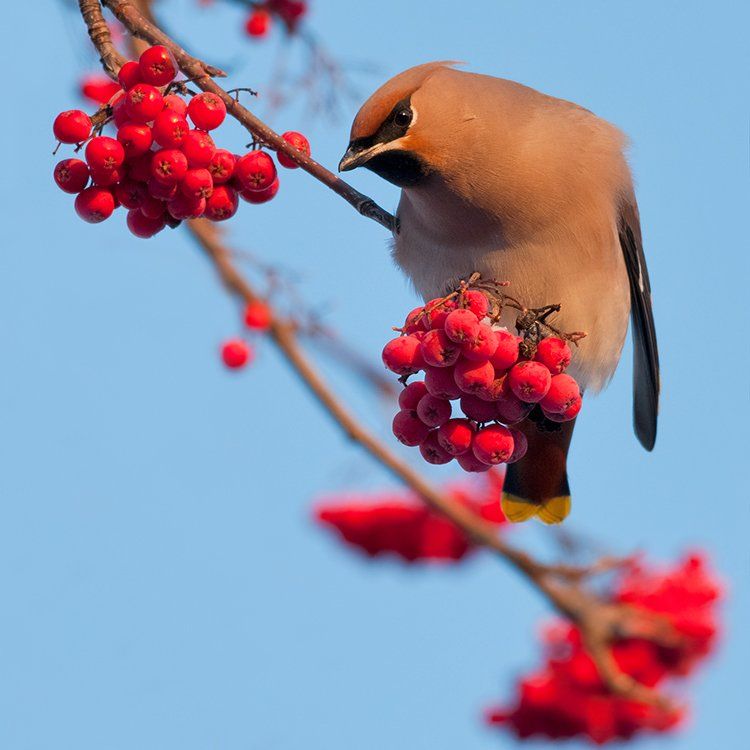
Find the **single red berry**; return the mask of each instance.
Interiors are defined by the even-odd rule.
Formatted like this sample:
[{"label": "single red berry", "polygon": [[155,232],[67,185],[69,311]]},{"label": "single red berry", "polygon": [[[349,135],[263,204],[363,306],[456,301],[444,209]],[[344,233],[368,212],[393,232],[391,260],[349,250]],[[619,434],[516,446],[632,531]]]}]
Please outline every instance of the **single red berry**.
[{"label": "single red berry", "polygon": [[189,169],[186,173],[180,185],[181,191],[187,196],[199,198],[209,198],[213,191],[213,181],[209,170],[202,168],[197,169]]},{"label": "single red berry", "polygon": [[235,165],[234,176],[244,190],[262,190],[268,188],[274,181],[277,175],[276,168],[272,159],[268,153],[260,150],[256,150],[248,153],[239,158]]},{"label": "single red berry", "polygon": [[114,211],[115,207],[115,202],[112,192],[106,187],[91,186],[78,193],[75,200],[75,210],[80,218],[89,223],[98,223],[103,221],[110,217]]},{"label": "single red berry", "polygon": [[133,209],[140,208],[143,198],[146,193],[146,186],[142,183],[126,179],[113,186],[113,193],[117,201],[126,209]]},{"label": "single red berry", "polygon": [[190,130],[183,138],[182,149],[188,160],[188,163],[191,168],[208,168],[216,148],[213,140],[209,134],[199,130]]},{"label": "single red berry", "polygon": [[436,329],[426,333],[422,339],[421,346],[422,355],[426,364],[437,367],[446,367],[451,366],[457,362],[460,355],[460,349],[459,345],[449,339],[444,330]]},{"label": "single red berry", "polygon": [[444,368],[426,367],[424,383],[429,393],[436,397],[451,400],[456,399],[463,395],[455,381],[453,368]]},{"label": "single red berry", "polygon": [[427,302],[425,308],[427,319],[427,324],[424,328],[444,328],[446,318],[450,312],[456,309],[456,301],[452,299],[445,301],[441,298],[437,298]]},{"label": "single red berry", "polygon": [[567,342],[559,338],[550,336],[541,340],[538,344],[534,359],[543,364],[549,369],[552,375],[557,375],[561,373],[570,365],[572,354],[569,346]]},{"label": "single red berry", "polygon": [[53,125],[53,132],[56,139],[61,142],[70,144],[77,143],[84,141],[90,136],[92,128],[92,124],[88,115],[84,112],[80,110],[68,110],[60,113],[55,119]]},{"label": "single red berry", "polygon": [[424,312],[424,307],[416,307],[407,316],[403,327],[404,333],[413,333],[425,331],[425,322],[428,321]]},{"label": "single red berry", "polygon": [[395,437],[403,444],[410,447],[414,447],[420,444],[427,436],[430,430],[418,417],[416,410],[401,410],[394,416],[392,424],[392,430]]},{"label": "single red berry", "polygon": [[116,93],[121,92],[121,88],[119,84],[114,82],[106,76],[100,75],[86,76],[81,83],[81,93],[83,97],[97,104],[107,104]]},{"label": "single red berry", "polygon": [[534,404],[524,402],[517,398],[507,385],[507,378],[506,380],[506,387],[498,399],[494,401],[497,412],[497,418],[503,423],[508,425],[517,423],[527,418],[534,407]]},{"label": "single red berry", "polygon": [[413,381],[407,385],[400,393],[398,399],[398,404],[401,409],[416,409],[419,402],[422,397],[427,394],[427,390],[423,381]]},{"label": "single red berry", "polygon": [[453,341],[458,343],[471,342],[475,341],[480,332],[479,323],[476,315],[468,309],[455,309],[446,317],[444,325],[447,336]]},{"label": "single red berry", "polygon": [[548,369],[539,362],[531,361],[521,361],[512,367],[508,374],[508,384],[513,393],[521,400],[531,404],[541,401],[549,390],[551,379],[551,375]]},{"label": "single red berry", "polygon": [[122,88],[126,91],[142,81],[138,62],[134,61],[128,61],[123,64],[118,73],[118,80]]},{"label": "single red berry", "polygon": [[497,410],[495,404],[472,395],[465,395],[461,397],[460,404],[461,410],[466,417],[477,422],[483,423],[493,421],[497,418]]},{"label": "single red berry", "polygon": [[187,102],[179,96],[175,94],[169,94],[163,97],[164,103],[164,109],[183,117],[186,117],[187,111]]},{"label": "single red berry", "polygon": [[242,190],[240,194],[244,201],[253,204],[260,204],[265,203],[273,199],[276,195],[278,193],[280,182],[277,177],[270,186],[262,190]]},{"label": "single red berry", "polygon": [[158,180],[151,176],[147,181],[148,192],[154,197],[164,201],[171,200],[177,195],[179,191],[177,183],[168,183]]},{"label": "single red berry", "polygon": [[576,380],[569,375],[563,373],[552,376],[549,389],[544,397],[539,403],[543,411],[547,413],[563,413],[572,406],[574,402],[581,398],[580,389]]},{"label": "single red berry", "polygon": [[80,193],[86,186],[90,176],[89,168],[82,160],[71,158],[60,161],[54,168],[54,179],[57,185],[64,191],[68,193]]},{"label": "single red berry", "polygon": [[188,104],[187,112],[188,116],[196,127],[205,131],[210,131],[220,126],[224,120],[227,112],[226,107],[222,99],[215,94],[208,92],[204,92],[193,97]]},{"label": "single red berry", "polygon": [[125,91],[120,91],[112,97],[108,104],[112,111],[114,125],[118,128],[131,121],[127,109],[127,99]]},{"label": "single red berry", "polygon": [[528,447],[528,441],[526,435],[520,430],[510,427],[508,429],[513,439],[514,447],[511,455],[506,462],[508,464],[514,463],[522,459],[526,454]]},{"label": "single red berry", "polygon": [[484,323],[480,323],[478,332],[475,339],[465,341],[461,346],[462,355],[467,359],[479,362],[483,362],[489,360],[494,353],[498,344],[498,340],[495,332],[490,325]]},{"label": "single red berry", "polygon": [[164,216],[166,206],[163,200],[155,197],[147,191],[142,197],[139,209],[146,218],[157,219]]},{"label": "single red berry", "polygon": [[253,330],[265,331],[269,328],[272,318],[271,311],[268,305],[260,300],[250,302],[246,307],[244,314],[244,321],[246,326]]},{"label": "single red berry", "polygon": [[[311,152],[310,144],[307,138],[299,132],[293,131],[288,131],[282,134],[283,139],[295,148],[303,153],[307,156],[310,156]],[[296,169],[299,165],[295,162],[283,152],[277,151],[277,159],[280,165],[290,169]]]},{"label": "single red berry", "polygon": [[452,455],[457,456],[467,452],[471,446],[475,431],[473,425],[469,420],[461,418],[455,418],[450,420],[440,427],[438,431],[438,441],[443,449]]},{"label": "single red berry", "polygon": [[489,302],[487,296],[482,292],[478,290],[468,290],[463,293],[463,303],[466,308],[473,312],[480,321],[487,316],[489,309]]},{"label": "single red berry", "polygon": [[162,95],[157,88],[147,83],[138,83],[129,90],[125,96],[125,108],[131,120],[138,123],[146,123],[154,120],[163,108],[163,99]]},{"label": "single red berry", "polygon": [[421,421],[428,426],[432,428],[440,427],[444,424],[451,418],[452,410],[450,401],[438,398],[428,393],[420,399],[416,411]]},{"label": "single red berry", "polygon": [[473,452],[469,451],[456,457],[456,459],[459,465],[464,471],[474,473],[480,473],[489,471],[492,467],[492,466],[481,461],[474,456]]},{"label": "single red berry", "polygon": [[161,147],[173,149],[181,148],[185,137],[190,129],[189,125],[185,117],[173,111],[164,108],[156,117],[153,124],[153,138]]},{"label": "single red berry", "polygon": [[421,345],[419,339],[411,335],[394,338],[386,344],[382,352],[382,360],[387,368],[398,375],[408,375],[418,371],[424,367],[424,362],[421,351]]},{"label": "single red berry", "polygon": [[213,221],[223,221],[233,217],[238,208],[238,196],[236,191],[231,187],[227,185],[218,185],[214,189],[211,195],[206,201],[205,217]]},{"label": "single red berry", "polygon": [[141,78],[145,83],[160,87],[165,86],[173,81],[177,73],[177,67],[171,54],[167,48],[161,45],[156,45],[148,48],[141,54],[138,63]]},{"label": "single red berry", "polygon": [[183,152],[177,149],[162,149],[153,154],[151,166],[151,173],[153,178],[158,181],[167,185],[174,185],[183,180],[187,173],[188,169],[188,161]]},{"label": "single red berry", "polygon": [[476,394],[480,391],[490,386],[494,379],[494,369],[489,362],[475,362],[470,360],[460,359],[454,369],[454,376],[456,383],[463,393]]},{"label": "single red berry", "polygon": [[307,11],[307,3],[303,0],[275,0],[274,4],[276,12],[281,19],[285,24],[290,33],[294,32],[298,24]]},{"label": "single red berry", "polygon": [[205,211],[206,205],[206,199],[199,196],[190,196],[178,191],[176,195],[166,203],[167,210],[169,215],[176,220],[181,220],[201,217]]},{"label": "single red berry", "polygon": [[252,351],[246,342],[240,339],[232,339],[223,343],[221,347],[221,354],[222,360],[225,366],[230,369],[238,369],[244,367],[251,360]]},{"label": "single red berry", "polygon": [[117,140],[122,144],[126,156],[129,160],[146,153],[150,150],[153,140],[152,130],[147,124],[131,123],[125,123],[117,130]]},{"label": "single red berry", "polygon": [[543,412],[546,418],[554,422],[565,422],[573,420],[577,416],[581,409],[582,405],[582,397],[579,396],[579,398],[573,401],[567,409],[560,413],[554,413],[545,411]]},{"label": "single red berry", "polygon": [[233,177],[236,160],[234,155],[229,151],[225,149],[216,149],[213,154],[210,162],[208,168],[212,176],[213,182],[215,185],[227,183]]},{"label": "single red berry", "polygon": [[128,212],[126,220],[127,227],[134,236],[144,239],[152,237],[167,226],[163,215],[157,218],[150,218],[144,215],[140,209],[133,209]]},{"label": "single red berry", "polygon": [[433,430],[427,436],[419,445],[420,452],[424,460],[433,465],[440,465],[449,463],[454,457],[449,453],[439,444],[437,432]]},{"label": "single red berry", "polygon": [[506,330],[501,329],[495,331],[495,335],[497,342],[497,346],[490,360],[497,371],[504,371],[509,369],[518,361],[520,337],[514,335]]},{"label": "single red berry", "polygon": [[125,159],[125,150],[120,142],[112,138],[105,136],[98,136],[90,140],[85,149],[85,156],[88,164],[92,171],[106,172],[117,169],[122,166]]},{"label": "single red berry", "polygon": [[254,9],[246,20],[245,29],[248,35],[255,38],[261,38],[266,36],[270,28],[271,21],[271,17],[269,13],[261,9]]},{"label": "single red berry", "polygon": [[472,444],[472,450],[476,458],[484,463],[492,465],[506,462],[513,453],[514,447],[513,436],[506,427],[499,425],[491,425],[479,430],[474,437]]}]

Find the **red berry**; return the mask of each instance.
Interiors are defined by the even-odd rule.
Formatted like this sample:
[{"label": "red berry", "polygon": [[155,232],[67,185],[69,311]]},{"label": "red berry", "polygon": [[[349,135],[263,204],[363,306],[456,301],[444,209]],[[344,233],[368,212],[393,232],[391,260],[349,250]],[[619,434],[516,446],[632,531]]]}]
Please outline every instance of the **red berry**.
[{"label": "red berry", "polygon": [[522,361],[514,365],[508,374],[508,384],[513,393],[521,400],[528,403],[535,403],[541,401],[549,389],[551,381],[551,376],[549,370],[539,362],[531,361]]},{"label": "red berry", "polygon": [[411,335],[394,338],[386,344],[382,352],[382,360],[387,368],[398,375],[408,375],[418,371],[424,367],[424,361],[421,352],[421,345],[419,339]]},{"label": "red berry", "polygon": [[157,219],[163,217],[166,208],[164,201],[153,196],[150,192],[146,192],[142,197],[139,209],[144,216],[151,219]]},{"label": "red berry", "polygon": [[490,360],[497,371],[504,371],[510,369],[518,360],[520,338],[505,330],[501,329],[495,331],[495,335],[497,342],[497,346]]},{"label": "red berry", "polygon": [[156,179],[154,177],[150,177],[147,181],[148,192],[154,197],[165,201],[173,199],[178,193],[178,185],[175,183],[170,184]]},{"label": "red berry", "polygon": [[116,199],[125,209],[139,209],[146,191],[146,187],[142,183],[126,179],[114,186],[113,192]]},{"label": "red berry", "polygon": [[438,431],[438,441],[442,448],[453,456],[457,456],[467,452],[470,449],[474,435],[474,428],[472,424],[469,420],[461,418],[455,418],[450,420],[440,427]]},{"label": "red berry", "polygon": [[392,428],[394,436],[403,444],[412,447],[419,445],[427,436],[430,430],[419,418],[415,410],[401,410],[393,417]]},{"label": "red berry", "polygon": [[303,0],[276,0],[274,4],[276,12],[285,24],[290,33],[294,32],[299,22],[307,10],[307,3]]},{"label": "red berry", "polygon": [[539,403],[543,411],[549,413],[563,413],[572,406],[574,402],[581,398],[580,389],[576,379],[564,373],[552,376],[549,389],[544,397]]},{"label": "red berry", "polygon": [[180,116],[185,117],[187,113],[187,102],[179,96],[175,94],[169,94],[164,97],[164,109],[168,110]]},{"label": "red berry", "polygon": [[510,427],[508,429],[513,439],[514,447],[511,455],[506,462],[508,464],[515,463],[524,457],[528,448],[528,441],[526,435],[520,430]]},{"label": "red berry", "polygon": [[504,391],[498,399],[494,401],[497,412],[497,418],[506,425],[517,423],[527,418],[531,411],[533,410],[534,404],[525,403],[519,399],[506,387]]},{"label": "red berry", "polygon": [[150,150],[153,140],[152,130],[147,124],[131,123],[125,123],[118,129],[117,136],[117,140],[122,144],[127,158],[131,159],[146,153]]},{"label": "red berry", "polygon": [[213,181],[210,172],[203,167],[198,169],[189,169],[186,173],[182,181],[180,188],[185,195],[198,198],[209,198],[213,191]]},{"label": "red berry", "polygon": [[144,239],[148,239],[162,230],[166,225],[164,217],[154,218],[150,218],[144,215],[140,209],[133,209],[128,212],[126,220],[127,227],[134,236]]},{"label": "red berry", "polygon": [[560,423],[570,421],[576,417],[580,411],[582,406],[582,397],[579,397],[564,411],[560,413],[544,412],[545,417],[551,421]]},{"label": "red berry", "polygon": [[245,25],[245,29],[248,35],[255,38],[260,38],[266,36],[270,28],[271,18],[270,14],[261,9],[255,9],[248,18]]},{"label": "red berry", "polygon": [[504,373],[499,375],[493,368],[494,374],[494,379],[486,386],[479,388],[475,393],[476,396],[482,400],[488,402],[493,402],[500,399],[506,389],[506,377]]},{"label": "red berry", "polygon": [[97,104],[107,104],[116,93],[121,92],[121,88],[119,84],[114,82],[106,76],[100,75],[87,76],[81,83],[81,92],[84,97]]},{"label": "red berry", "polygon": [[430,427],[434,428],[439,427],[444,424],[450,419],[452,411],[450,402],[433,396],[428,393],[420,399],[416,410],[419,417],[423,423]]},{"label": "red berry", "polygon": [[53,175],[56,183],[62,190],[68,193],[79,193],[86,187],[90,175],[88,166],[82,160],[71,158],[62,160],[55,166]]},{"label": "red berry", "polygon": [[225,149],[216,149],[212,157],[208,168],[213,180],[213,184],[223,184],[230,180],[233,176],[236,160],[233,154]]},{"label": "red berry", "polygon": [[255,330],[264,331],[268,329],[271,323],[272,318],[271,311],[268,305],[261,301],[252,301],[245,307],[244,319],[245,325],[249,328]]},{"label": "red berry", "polygon": [[173,81],[177,73],[177,67],[171,54],[167,48],[161,45],[156,45],[148,48],[141,54],[138,63],[141,78],[145,83],[160,87],[165,86]]},{"label": "red berry", "polygon": [[463,395],[460,401],[460,408],[464,415],[470,419],[481,423],[493,421],[497,418],[497,410],[495,404],[472,395]]},{"label": "red berry", "polygon": [[456,399],[463,395],[461,390],[455,382],[453,368],[441,368],[427,367],[424,382],[429,393],[436,397],[451,400]]},{"label": "red berry", "polygon": [[178,183],[186,176],[188,169],[188,161],[183,152],[177,149],[162,149],[153,154],[151,165],[151,173],[154,179],[166,185],[173,185]]},{"label": "red berry", "polygon": [[424,313],[424,307],[416,307],[407,316],[403,327],[404,333],[413,333],[425,331],[425,323],[427,319]]},{"label": "red berry", "polygon": [[240,194],[244,201],[253,204],[260,204],[265,203],[273,199],[278,192],[280,183],[277,177],[270,186],[262,190],[242,190]]},{"label": "red berry", "polygon": [[481,429],[477,432],[472,443],[472,450],[476,458],[484,463],[492,465],[506,462],[513,453],[514,447],[513,436],[507,428],[500,425],[492,425]]},{"label": "red berry", "polygon": [[185,117],[173,111],[164,108],[155,118],[153,126],[153,137],[156,142],[164,148],[176,149],[182,147],[186,135],[190,130],[189,125]]},{"label": "red berry", "polygon": [[419,402],[422,397],[427,394],[427,390],[423,381],[415,381],[408,384],[400,393],[398,399],[398,404],[401,409],[416,409]]},{"label": "red berry", "polygon": [[272,159],[268,153],[257,149],[248,153],[239,158],[235,166],[234,177],[239,183],[243,190],[262,190],[268,188],[274,181],[277,175],[276,168]]},{"label": "red berry", "polygon": [[206,199],[199,196],[188,196],[181,192],[178,192],[171,200],[167,201],[166,207],[168,212],[171,217],[177,220],[181,220],[200,217],[205,212],[206,206]]},{"label": "red berry", "polygon": [[440,465],[449,463],[454,458],[438,443],[438,438],[437,431],[431,431],[424,440],[420,443],[419,448],[421,454],[425,461],[434,465]]},{"label": "red berry", "polygon": [[138,83],[125,94],[125,108],[131,120],[140,123],[145,123],[153,121],[163,108],[163,99],[162,95],[157,88],[147,83]]},{"label": "red berry", "polygon": [[473,452],[470,451],[456,457],[457,462],[462,469],[467,472],[476,473],[487,472],[493,467],[492,466],[481,461],[474,456]]},{"label": "red berry", "polygon": [[124,179],[124,170],[120,168],[108,170],[95,169],[91,168],[90,171],[93,184],[100,186],[112,186]]},{"label": "red berry", "polygon": [[422,355],[426,364],[437,367],[447,367],[455,364],[458,360],[460,353],[460,347],[454,342],[449,339],[443,330],[436,329],[426,333],[422,339],[421,346]]},{"label": "red berry", "polygon": [[153,155],[150,151],[137,157],[128,160],[126,166],[128,175],[131,179],[142,182],[148,181],[151,177],[151,160]]},{"label": "red berry", "polygon": [[190,130],[183,138],[182,149],[188,160],[188,163],[191,168],[208,168],[214,153],[216,149],[213,140],[209,134],[199,130]]},{"label": "red berry", "polygon": [[428,323],[424,328],[443,328],[447,317],[450,312],[456,308],[456,304],[454,299],[445,301],[441,298],[436,298],[426,303],[425,307]]},{"label": "red berry", "polygon": [[123,64],[118,73],[118,80],[123,89],[126,91],[142,81],[138,62],[134,61],[128,61]]},{"label": "red berry", "polygon": [[464,357],[471,360],[480,362],[489,360],[496,350],[498,343],[497,337],[495,331],[488,325],[484,323],[479,323],[479,331],[474,340],[465,341],[461,346],[461,350]]},{"label": "red berry", "polygon": [[224,120],[227,112],[226,107],[222,99],[215,94],[208,92],[204,92],[193,97],[188,104],[187,112],[188,116],[192,121],[196,128],[207,131],[212,130],[220,126]]},{"label": "red berry", "polygon": [[457,385],[464,393],[475,394],[484,389],[490,386],[494,379],[494,370],[492,366],[489,362],[476,362],[462,359],[456,365],[454,369],[454,377]]},{"label": "red berry", "polygon": [[569,346],[566,341],[556,337],[548,337],[541,340],[538,344],[534,359],[547,367],[553,375],[557,375],[561,373],[570,365],[572,354]]},{"label": "red berry", "polygon": [[446,333],[451,340],[458,343],[471,342],[475,341],[478,336],[480,331],[479,322],[476,315],[468,309],[455,309],[446,317],[444,325]]},{"label": "red berry", "polygon": [[482,292],[478,290],[466,290],[463,295],[463,303],[465,307],[475,314],[480,321],[487,316],[489,309],[489,302],[487,296]]},{"label": "red berry", "polygon": [[236,191],[231,187],[227,185],[218,185],[214,189],[211,195],[206,201],[205,217],[213,221],[223,221],[233,217],[238,208],[238,196]]},{"label": "red berry", "polygon": [[[309,142],[305,136],[298,132],[294,131],[288,131],[282,134],[282,138],[299,151],[303,152],[306,156],[310,156],[311,150]],[[284,153],[277,151],[277,159],[280,165],[292,169],[298,168],[299,165]]]},{"label": "red berry", "polygon": [[112,138],[105,136],[97,136],[88,143],[85,150],[85,154],[86,160],[90,168],[94,171],[106,172],[114,170],[122,166],[125,158],[125,150],[120,142]]},{"label": "red berry", "polygon": [[224,364],[227,368],[234,369],[238,369],[244,367],[251,358],[251,350],[247,343],[240,339],[232,339],[223,343],[221,347],[221,356]]},{"label": "red berry", "polygon": [[53,125],[53,132],[56,139],[61,142],[70,144],[77,143],[84,141],[90,136],[92,128],[92,124],[88,115],[84,112],[80,110],[68,110],[60,113],[55,119]]},{"label": "red berry", "polygon": [[105,220],[111,216],[115,208],[115,203],[113,195],[111,191],[105,187],[93,186],[86,188],[77,195],[75,201],[75,210],[80,218],[89,223],[98,223]]}]

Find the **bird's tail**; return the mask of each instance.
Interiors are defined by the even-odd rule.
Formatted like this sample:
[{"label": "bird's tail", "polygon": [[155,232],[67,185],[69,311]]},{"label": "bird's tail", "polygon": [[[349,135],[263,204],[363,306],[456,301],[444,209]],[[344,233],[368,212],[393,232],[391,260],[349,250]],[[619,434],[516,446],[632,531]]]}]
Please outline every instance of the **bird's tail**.
[{"label": "bird's tail", "polygon": [[568,516],[571,506],[571,500],[566,467],[568,450],[575,421],[559,424],[560,430],[553,432],[542,431],[529,419],[517,427],[524,432],[528,440],[527,454],[519,461],[508,466],[501,503],[503,511],[509,521],[517,523],[536,517],[546,524],[559,524]]}]

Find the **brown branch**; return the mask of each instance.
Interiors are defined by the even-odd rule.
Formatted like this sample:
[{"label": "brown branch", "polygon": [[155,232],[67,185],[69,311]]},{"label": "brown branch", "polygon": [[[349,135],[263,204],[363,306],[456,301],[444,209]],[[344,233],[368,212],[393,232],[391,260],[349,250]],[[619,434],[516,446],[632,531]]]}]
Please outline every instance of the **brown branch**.
[{"label": "brown branch", "polygon": [[99,53],[103,68],[110,77],[116,80],[118,71],[127,60],[117,50],[112,41],[110,32],[102,13],[102,9],[99,0],[78,0],[80,12],[86,25],[90,39]]}]

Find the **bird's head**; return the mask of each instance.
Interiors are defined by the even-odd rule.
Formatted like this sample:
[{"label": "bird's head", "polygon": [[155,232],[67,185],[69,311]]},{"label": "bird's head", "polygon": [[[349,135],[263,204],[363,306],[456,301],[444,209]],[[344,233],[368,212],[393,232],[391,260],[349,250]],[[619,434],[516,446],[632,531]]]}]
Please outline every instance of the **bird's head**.
[{"label": "bird's head", "polygon": [[445,98],[438,95],[427,84],[435,74],[451,68],[452,62],[432,62],[414,67],[392,78],[374,93],[359,110],[352,125],[349,145],[339,165],[339,171],[347,171],[363,166],[399,187],[412,187],[423,183],[435,169],[440,156],[440,139],[434,135],[445,132],[445,113],[451,109]]}]

